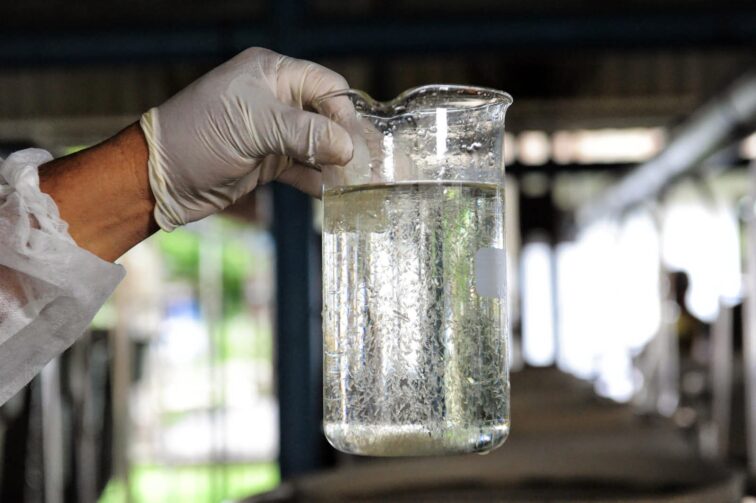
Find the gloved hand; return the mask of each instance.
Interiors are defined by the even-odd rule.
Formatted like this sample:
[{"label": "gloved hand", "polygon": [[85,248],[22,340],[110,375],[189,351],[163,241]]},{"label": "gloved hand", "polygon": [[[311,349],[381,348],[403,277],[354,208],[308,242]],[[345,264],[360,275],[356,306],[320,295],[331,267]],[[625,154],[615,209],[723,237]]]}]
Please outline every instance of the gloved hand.
[{"label": "gloved hand", "polygon": [[[216,212],[228,206],[258,185],[277,179],[313,195],[319,195],[321,190],[320,172],[313,168],[323,164],[345,165],[351,158],[353,146],[349,134],[340,126],[326,117],[308,111],[314,99],[330,92],[346,88],[347,84],[343,77],[315,63],[289,58],[265,49],[252,47],[205,75],[160,106],[145,113],[140,123],[149,147],[149,173],[150,185],[156,200],[154,215],[161,228],[168,231]],[[343,112],[329,109],[328,116],[337,117]],[[336,106],[344,101],[330,100]]]}]

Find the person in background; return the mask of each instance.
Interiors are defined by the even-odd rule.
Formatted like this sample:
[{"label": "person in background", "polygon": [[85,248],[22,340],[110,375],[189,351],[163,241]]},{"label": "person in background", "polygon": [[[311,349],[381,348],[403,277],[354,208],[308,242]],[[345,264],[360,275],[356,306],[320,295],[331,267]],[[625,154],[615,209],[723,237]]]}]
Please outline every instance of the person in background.
[{"label": "person in background", "polygon": [[[259,185],[276,180],[318,197],[321,189],[320,165],[344,165],[351,159],[353,147],[348,133],[334,122],[311,111],[315,98],[348,87],[343,77],[315,63],[289,58],[261,48],[250,48],[207,74],[161,105],[146,112],[138,121],[104,142],[70,156],[54,159],[42,149],[28,149],[11,154],[0,166],[0,405],[35,376],[46,363],[69,347],[83,332],[126,272],[113,261],[159,229],[169,231],[222,210]],[[329,110],[329,115],[337,116],[343,111]]]}]

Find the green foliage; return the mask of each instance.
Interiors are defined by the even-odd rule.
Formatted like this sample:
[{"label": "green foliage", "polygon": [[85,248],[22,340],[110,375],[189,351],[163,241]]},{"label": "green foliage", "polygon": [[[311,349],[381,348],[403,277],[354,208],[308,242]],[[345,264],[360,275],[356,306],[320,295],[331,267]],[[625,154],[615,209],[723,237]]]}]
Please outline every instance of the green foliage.
[{"label": "green foliage", "polygon": [[155,238],[168,266],[169,277],[189,279],[196,283],[199,279],[199,257],[200,241],[198,235],[183,229],[179,228],[170,233],[159,232]]},{"label": "green foliage", "polygon": [[[262,257],[254,257],[244,240],[243,228],[236,224],[225,221],[217,222],[219,229],[219,240],[211,244],[221,247],[222,267],[222,276],[224,316],[232,316],[242,309],[244,301],[244,281],[250,274],[257,273],[272,265]],[[199,281],[200,249],[202,239],[210,239],[184,229],[177,229],[170,233],[160,232],[156,237],[159,247],[163,253],[168,269],[169,277],[187,279],[196,285]]]},{"label": "green foliage", "polygon": [[271,329],[270,323],[249,315],[245,308],[245,283],[250,276],[263,273],[271,267],[270,259],[265,254],[255,253],[245,240],[249,235],[249,229],[226,220],[216,219],[214,234],[218,239],[210,241],[202,241],[213,239],[185,229],[177,229],[170,233],[160,232],[155,238],[164,258],[169,278],[185,280],[198,287],[202,246],[215,246],[220,254],[222,267],[223,312],[217,340],[219,360],[223,361],[234,358],[271,359],[273,354]]},{"label": "green foliage", "polygon": [[[226,500],[236,500],[275,488],[280,482],[279,466],[273,462],[262,463],[218,465],[198,465],[171,467],[148,465],[139,465],[132,468],[130,475],[132,502],[137,503],[164,503],[168,502],[197,503],[215,503]],[[108,485],[98,503],[125,503],[127,493],[124,484],[113,479]]]}]

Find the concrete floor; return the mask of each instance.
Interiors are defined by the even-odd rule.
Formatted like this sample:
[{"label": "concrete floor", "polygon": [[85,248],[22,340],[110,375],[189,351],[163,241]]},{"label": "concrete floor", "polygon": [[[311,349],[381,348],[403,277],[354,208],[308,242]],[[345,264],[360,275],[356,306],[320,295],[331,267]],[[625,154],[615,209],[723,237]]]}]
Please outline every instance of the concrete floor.
[{"label": "concrete floor", "polygon": [[474,455],[439,458],[385,459],[355,463],[351,466],[293,480],[272,493],[248,500],[252,502],[275,501],[539,501],[710,502],[741,501],[743,479],[724,468],[699,459],[683,433],[666,420],[644,418],[634,415],[630,407],[596,398],[590,386],[551,369],[532,369],[512,375],[512,431],[509,439],[501,448],[486,456]]}]

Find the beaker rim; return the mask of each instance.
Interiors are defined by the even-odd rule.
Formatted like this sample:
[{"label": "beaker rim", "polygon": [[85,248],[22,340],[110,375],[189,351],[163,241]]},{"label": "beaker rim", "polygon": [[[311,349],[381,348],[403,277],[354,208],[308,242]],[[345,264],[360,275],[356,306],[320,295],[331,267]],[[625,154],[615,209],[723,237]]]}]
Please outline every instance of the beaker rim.
[{"label": "beaker rim", "polygon": [[408,102],[414,97],[434,92],[441,93],[455,93],[462,99],[478,96],[480,103],[463,106],[443,106],[449,112],[469,112],[483,109],[493,106],[510,106],[513,102],[513,98],[509,93],[496,89],[487,87],[451,84],[429,84],[411,88],[401,93],[391,100],[387,101],[376,100],[366,92],[358,89],[351,88],[334,91],[316,98],[313,102],[314,108],[319,109],[322,103],[331,98],[354,96],[358,97],[365,102],[371,111],[381,112],[390,116],[398,116],[410,113],[413,114],[434,113],[438,106],[417,109],[409,111],[400,105],[404,102]]}]

